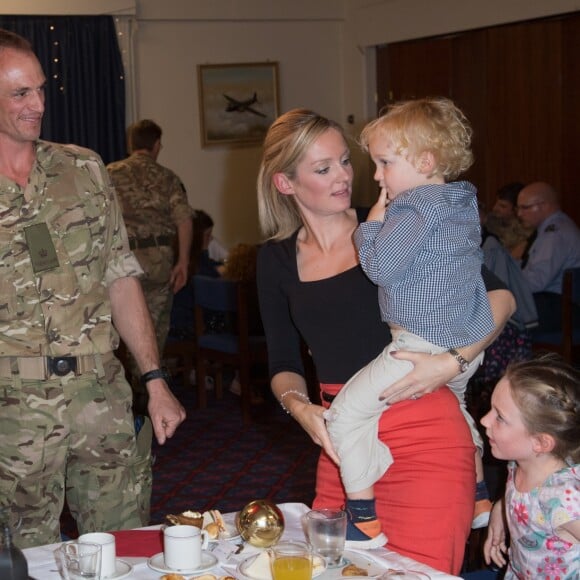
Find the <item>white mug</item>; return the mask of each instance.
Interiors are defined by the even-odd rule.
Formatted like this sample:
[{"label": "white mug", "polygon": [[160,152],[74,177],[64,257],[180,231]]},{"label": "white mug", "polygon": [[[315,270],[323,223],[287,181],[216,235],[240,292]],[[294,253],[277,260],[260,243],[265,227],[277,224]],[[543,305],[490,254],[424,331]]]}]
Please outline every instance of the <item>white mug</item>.
[{"label": "white mug", "polygon": [[114,577],[116,574],[116,554],[115,537],[111,534],[107,533],[95,532],[81,535],[78,539],[79,543],[91,543],[101,545],[102,550],[101,563],[101,578],[105,579]]},{"label": "white mug", "polygon": [[189,525],[177,525],[175,526],[167,526],[164,530],[164,558],[165,564],[169,569],[177,571],[194,570],[200,567],[202,550],[207,548],[209,541],[209,534],[204,530],[200,530],[198,527]]}]

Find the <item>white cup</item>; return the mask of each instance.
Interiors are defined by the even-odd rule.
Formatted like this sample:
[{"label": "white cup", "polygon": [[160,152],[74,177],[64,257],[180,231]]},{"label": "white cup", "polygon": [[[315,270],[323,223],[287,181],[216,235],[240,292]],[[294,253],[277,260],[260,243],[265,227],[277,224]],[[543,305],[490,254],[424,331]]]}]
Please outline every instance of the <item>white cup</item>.
[{"label": "white cup", "polygon": [[101,578],[104,579],[112,577],[116,575],[116,555],[115,538],[112,534],[96,532],[94,533],[88,533],[81,535],[78,539],[79,543],[92,543],[101,545],[102,550],[101,563]]},{"label": "white cup", "polygon": [[209,541],[209,535],[205,530],[201,531],[198,527],[189,525],[178,525],[176,526],[169,526],[164,529],[164,558],[165,564],[169,569],[177,571],[195,570],[200,567],[202,550],[207,548]]}]

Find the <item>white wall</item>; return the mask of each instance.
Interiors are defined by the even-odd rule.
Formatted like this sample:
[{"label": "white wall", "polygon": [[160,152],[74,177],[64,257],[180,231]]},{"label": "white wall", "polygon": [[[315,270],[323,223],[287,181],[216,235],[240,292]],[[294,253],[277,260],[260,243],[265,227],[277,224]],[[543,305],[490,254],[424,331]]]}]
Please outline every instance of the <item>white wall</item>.
[{"label": "white wall", "polygon": [[[138,27],[136,33],[136,87],[138,116],[154,118],[164,129],[163,148],[159,161],[175,170],[185,183],[192,206],[206,210],[216,221],[215,235],[229,246],[241,241],[255,242],[260,240],[257,212],[255,185],[261,154],[261,146],[201,148],[196,66],[202,64],[277,61],[279,65],[280,112],[299,106],[309,107],[338,120],[342,117],[341,74],[342,15],[336,15],[336,2],[269,2],[264,1],[224,2],[217,0],[205,2],[141,0],[138,4]],[[289,11],[281,10],[283,3],[289,7]],[[240,10],[240,4],[246,5],[247,10]]]}]

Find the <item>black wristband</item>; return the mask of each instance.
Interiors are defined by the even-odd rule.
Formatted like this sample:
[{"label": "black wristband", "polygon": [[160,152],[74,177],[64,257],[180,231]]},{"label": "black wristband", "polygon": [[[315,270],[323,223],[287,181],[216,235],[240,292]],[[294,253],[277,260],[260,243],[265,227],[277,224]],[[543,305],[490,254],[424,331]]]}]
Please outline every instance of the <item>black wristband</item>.
[{"label": "black wristband", "polygon": [[160,378],[164,380],[169,385],[171,380],[171,376],[165,367],[163,367],[156,369],[152,370],[145,373],[140,377],[140,383],[144,388],[148,382],[154,379]]}]

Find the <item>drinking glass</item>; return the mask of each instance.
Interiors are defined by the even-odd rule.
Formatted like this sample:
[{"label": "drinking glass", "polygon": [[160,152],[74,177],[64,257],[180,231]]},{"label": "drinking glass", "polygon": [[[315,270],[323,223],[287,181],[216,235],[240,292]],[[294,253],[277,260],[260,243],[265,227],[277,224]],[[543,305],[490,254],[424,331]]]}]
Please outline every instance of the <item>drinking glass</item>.
[{"label": "drinking glass", "polygon": [[76,541],[66,542],[56,550],[57,557],[65,580],[100,580],[101,576],[101,545],[90,543],[83,543]]},{"label": "drinking glass", "polygon": [[272,576],[273,580],[312,580],[312,556],[309,546],[305,542],[293,541],[284,541],[277,544],[270,549],[270,561]]},{"label": "drinking glass", "polygon": [[343,564],[342,557],[344,551],[346,535],[346,512],[342,510],[323,509],[309,511],[305,516],[305,533],[314,553],[320,555],[326,562],[328,567],[335,567]]}]

